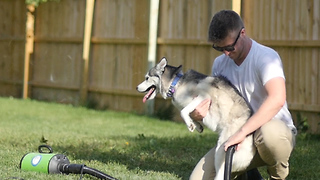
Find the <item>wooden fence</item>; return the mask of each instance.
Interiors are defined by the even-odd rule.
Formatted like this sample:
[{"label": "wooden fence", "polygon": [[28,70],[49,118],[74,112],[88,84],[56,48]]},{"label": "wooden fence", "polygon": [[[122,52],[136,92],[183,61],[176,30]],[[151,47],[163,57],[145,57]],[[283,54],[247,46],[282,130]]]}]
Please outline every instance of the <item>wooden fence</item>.
[{"label": "wooden fence", "polygon": [[23,0],[16,1],[6,0],[0,0],[0,12],[1,16],[0,25],[0,94],[3,96],[10,96],[21,97],[22,93],[22,89],[23,71],[24,64],[23,63],[24,58],[25,38],[26,12],[26,7]]},{"label": "wooden fence", "polygon": [[245,0],[242,8],[244,22],[247,26],[246,29],[250,36],[258,41],[275,49],[280,55],[282,59],[286,76],[287,98],[289,106],[294,118],[297,120],[297,112],[302,112],[302,116],[308,118],[312,132],[320,132],[319,124],[320,114],[320,36],[320,0],[314,0],[307,1],[299,0],[273,0],[269,1],[263,0]]},{"label": "wooden fence", "polygon": [[[92,0],[94,4],[92,24],[89,29],[89,43],[87,47],[84,38],[88,31],[85,27],[88,22],[88,14],[86,1],[72,0],[63,0],[41,4],[33,13],[34,17],[34,38],[26,33],[27,8],[23,0],[0,0],[0,14],[2,18],[0,24],[0,96],[8,96],[21,97],[24,91],[23,84],[26,71],[28,76],[27,81],[28,97],[33,99],[78,104],[85,102],[92,106],[122,111],[131,111],[142,113],[146,110],[142,102],[142,95],[136,92],[135,87],[143,79],[148,67],[148,45],[150,6],[150,0]],[[319,32],[319,22],[320,0],[242,0],[241,5],[241,13],[249,36],[256,40],[277,50],[282,58],[285,69],[287,89],[287,99],[295,120],[297,112],[302,112],[303,117],[307,117],[311,126],[311,132],[320,132],[319,124],[320,100],[320,64],[319,49],[320,45]],[[234,9],[235,0],[160,0],[156,59],[166,56],[172,65],[178,65],[183,64],[184,70],[192,68],[205,74],[210,74],[212,62],[219,53],[213,50],[207,40],[207,33],[208,25],[214,13],[222,9]],[[27,72],[24,63],[27,55],[25,43],[29,38],[33,40]],[[168,106],[170,102],[158,98],[155,102],[155,109]],[[88,57],[87,61],[84,55],[88,50]]]}]

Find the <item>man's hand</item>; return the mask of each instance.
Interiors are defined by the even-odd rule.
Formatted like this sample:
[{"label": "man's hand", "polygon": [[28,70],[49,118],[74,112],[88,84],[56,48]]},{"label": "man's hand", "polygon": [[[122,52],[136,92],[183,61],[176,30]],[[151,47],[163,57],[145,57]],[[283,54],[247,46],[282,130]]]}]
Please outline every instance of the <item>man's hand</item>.
[{"label": "man's hand", "polygon": [[245,134],[240,130],[237,132],[228,139],[224,146],[225,151],[227,151],[228,147],[233,146],[231,145],[236,145],[237,143],[236,151],[238,151],[240,149],[241,145],[241,143],[245,140],[246,136],[246,134]]},{"label": "man's hand", "polygon": [[202,121],[203,118],[207,115],[209,108],[211,104],[211,99],[207,99],[203,100],[190,114],[190,117],[195,121]]}]

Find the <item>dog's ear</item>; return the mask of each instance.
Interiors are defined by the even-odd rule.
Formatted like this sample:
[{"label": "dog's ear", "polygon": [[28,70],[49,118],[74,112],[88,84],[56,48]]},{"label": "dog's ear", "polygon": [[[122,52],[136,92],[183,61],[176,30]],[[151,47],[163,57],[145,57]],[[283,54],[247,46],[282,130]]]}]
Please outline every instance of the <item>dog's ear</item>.
[{"label": "dog's ear", "polygon": [[167,64],[167,60],[164,56],[157,65],[156,68],[162,70],[163,72]]}]

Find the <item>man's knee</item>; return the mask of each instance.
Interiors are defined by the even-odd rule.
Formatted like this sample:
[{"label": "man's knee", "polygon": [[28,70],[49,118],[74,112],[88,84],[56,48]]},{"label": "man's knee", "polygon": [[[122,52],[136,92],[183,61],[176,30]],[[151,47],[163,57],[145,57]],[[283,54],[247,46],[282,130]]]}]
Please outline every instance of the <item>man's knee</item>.
[{"label": "man's knee", "polygon": [[265,162],[268,167],[268,171],[272,178],[277,179],[284,179],[288,175],[289,171],[289,165],[288,161],[292,151],[294,144],[294,136],[291,131],[286,125],[285,123],[280,120],[271,120],[271,121],[262,126],[260,129],[255,132],[254,137],[254,142],[257,148],[260,158]]},{"label": "man's knee", "polygon": [[[255,132],[254,137],[254,142],[257,147],[262,144],[267,148],[272,149],[280,149],[284,146],[288,146],[290,152],[292,150],[293,146],[293,136],[291,131],[283,121],[275,119],[276,120],[272,120],[265,124],[259,129]],[[281,144],[281,146],[278,145]]]},{"label": "man's knee", "polygon": [[214,179],[216,173],[215,172],[214,164],[215,156],[215,147],[214,147],[203,157],[200,160],[194,169],[191,175],[190,176],[189,180],[208,179]]}]

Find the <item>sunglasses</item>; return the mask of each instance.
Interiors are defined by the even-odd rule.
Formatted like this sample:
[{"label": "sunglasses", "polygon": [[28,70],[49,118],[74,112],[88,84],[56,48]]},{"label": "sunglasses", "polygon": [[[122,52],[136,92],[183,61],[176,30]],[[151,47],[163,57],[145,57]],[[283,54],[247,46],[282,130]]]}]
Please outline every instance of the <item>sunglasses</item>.
[{"label": "sunglasses", "polygon": [[244,27],[242,27],[239,32],[237,37],[234,43],[231,45],[226,46],[222,47],[216,46],[213,44],[212,46],[215,50],[223,52],[223,51],[227,51],[230,52],[235,50],[234,46],[235,46],[240,36],[240,34],[242,30]]}]

